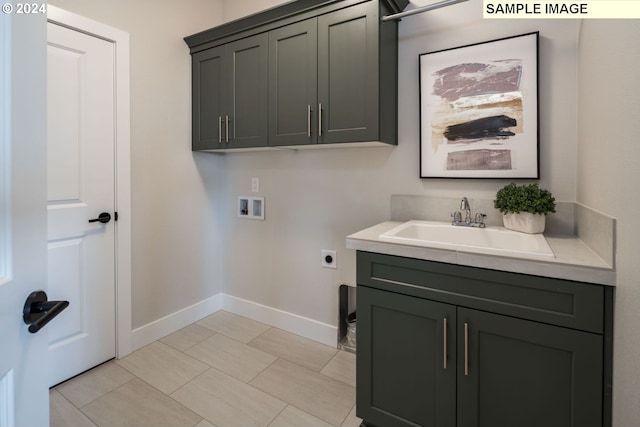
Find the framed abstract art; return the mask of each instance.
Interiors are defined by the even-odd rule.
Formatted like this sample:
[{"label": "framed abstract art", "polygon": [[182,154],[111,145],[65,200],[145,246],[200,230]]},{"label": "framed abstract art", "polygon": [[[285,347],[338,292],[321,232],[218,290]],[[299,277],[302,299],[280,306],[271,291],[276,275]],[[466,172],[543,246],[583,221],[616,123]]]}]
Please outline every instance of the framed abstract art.
[{"label": "framed abstract art", "polygon": [[426,53],[419,55],[420,99],[420,178],[539,178],[538,59],[538,32],[534,32],[455,48]]}]

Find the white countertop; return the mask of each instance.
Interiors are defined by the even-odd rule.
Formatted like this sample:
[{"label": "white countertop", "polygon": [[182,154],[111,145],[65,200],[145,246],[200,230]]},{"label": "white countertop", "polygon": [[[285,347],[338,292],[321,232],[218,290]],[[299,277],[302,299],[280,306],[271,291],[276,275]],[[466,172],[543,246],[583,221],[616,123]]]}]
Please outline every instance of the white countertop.
[{"label": "white countertop", "polygon": [[391,242],[380,239],[380,235],[403,223],[404,222],[387,221],[347,236],[346,245],[348,249],[393,255],[482,268],[571,280],[614,286],[616,282],[615,270],[580,239],[570,236],[544,236],[556,257],[542,260],[524,255],[502,256],[481,254],[473,252],[467,252],[462,249],[454,250],[447,250],[409,244]]}]

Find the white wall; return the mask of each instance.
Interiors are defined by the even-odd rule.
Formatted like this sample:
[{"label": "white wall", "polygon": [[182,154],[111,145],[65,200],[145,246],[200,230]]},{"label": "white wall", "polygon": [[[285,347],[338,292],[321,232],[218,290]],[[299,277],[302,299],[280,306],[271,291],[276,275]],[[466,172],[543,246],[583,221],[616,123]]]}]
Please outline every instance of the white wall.
[{"label": "white wall", "polygon": [[[419,180],[418,54],[537,30],[541,33],[540,60],[541,164],[541,184],[553,191],[559,201],[574,201],[576,184],[577,116],[577,47],[578,25],[576,21],[486,21],[482,19],[480,2],[469,2],[436,11],[405,18],[400,24],[399,60],[399,145],[394,148],[367,148],[268,153],[245,153],[226,155],[224,161],[224,224],[226,248],[222,272],[222,286],[225,293],[333,325],[337,324],[337,285],[344,281],[355,284],[355,252],[345,249],[345,237],[349,234],[390,218],[390,195],[403,194],[480,198],[491,199],[504,182],[497,180]],[[233,213],[237,195],[250,195],[250,177],[260,177],[260,194],[266,198],[266,222],[257,222],[237,219]],[[320,249],[338,250],[338,271],[320,268]],[[226,1],[225,5],[234,4],[237,11],[242,2],[245,15],[260,9],[254,2]]]},{"label": "white wall", "polygon": [[640,251],[640,228],[637,223],[640,204],[638,188],[640,181],[640,120],[640,81],[637,77],[640,59],[637,43],[640,38],[640,26],[636,20],[596,21],[585,20],[582,27],[580,42],[579,132],[577,201],[617,218],[617,280],[615,304],[614,367],[614,426],[623,427],[637,425],[640,418],[640,373],[637,368],[640,340],[638,329],[640,322],[640,265],[638,258]]},{"label": "white wall", "polygon": [[182,38],[223,22],[221,0],[191,0],[188,6],[168,1],[146,0],[51,0],[51,4],[129,32],[131,53],[131,153],[132,187],[132,324],[134,328],[144,325],[217,294],[220,290],[219,282],[220,240],[215,238],[217,231],[215,196],[220,182],[221,158],[191,152],[191,68],[189,50]]},{"label": "white wall", "polygon": [[238,19],[257,12],[270,8],[288,1],[278,0],[256,0],[246,1],[223,0],[224,5],[223,7],[224,21],[226,22]]},{"label": "white wall", "polygon": [[[238,297],[335,325],[337,321],[337,283],[355,281],[355,253],[344,249],[346,235],[389,218],[389,198],[393,194],[491,198],[504,182],[496,180],[419,180],[418,175],[418,54],[538,30],[540,35],[541,184],[554,192],[558,200],[579,202],[618,218],[618,233],[614,407],[614,426],[633,426],[640,417],[640,376],[634,363],[640,348],[640,336],[636,331],[640,315],[640,263],[636,262],[640,238],[636,218],[640,208],[635,185],[640,182],[639,103],[640,86],[633,73],[640,65],[637,47],[640,31],[636,21],[585,21],[579,38],[580,21],[530,20],[489,21],[481,18],[481,2],[470,2],[404,19],[400,24],[399,63],[399,146],[395,148],[346,149],[273,153],[248,153],[220,156],[190,152],[190,61],[182,37],[277,4],[282,1],[192,0],[187,7],[177,7],[176,2],[144,0],[51,0],[55,5],[128,31],[131,35],[133,235],[133,325],[142,326],[222,291]],[[234,211],[237,195],[251,195],[250,178],[261,178],[261,195],[266,197],[266,222],[237,220]],[[337,249],[339,270],[335,271],[320,268],[320,249]]]},{"label": "white wall", "polygon": [[[182,37],[281,3],[276,0],[244,2],[216,0],[199,0],[184,8],[167,1],[128,0],[51,0],[54,5],[128,31],[131,36],[131,112],[133,243],[132,322],[135,329],[223,291],[238,297],[335,325],[337,316],[337,283],[355,281],[355,253],[345,250],[345,235],[389,218],[389,201],[391,194],[418,194],[439,196],[491,198],[503,182],[495,180],[419,180],[418,175],[418,55],[425,52],[532,31],[541,30],[541,116],[542,184],[553,190],[559,200],[575,200],[577,24],[573,21],[499,22],[482,20],[480,6],[473,2],[403,19],[400,25],[399,80],[399,146],[395,148],[344,149],[307,152],[249,153],[220,156],[190,152],[190,61]],[[250,194],[250,177],[261,178],[261,195],[266,197],[267,221],[258,223],[234,218],[236,196]],[[338,250],[338,271],[320,269],[320,249]]]}]

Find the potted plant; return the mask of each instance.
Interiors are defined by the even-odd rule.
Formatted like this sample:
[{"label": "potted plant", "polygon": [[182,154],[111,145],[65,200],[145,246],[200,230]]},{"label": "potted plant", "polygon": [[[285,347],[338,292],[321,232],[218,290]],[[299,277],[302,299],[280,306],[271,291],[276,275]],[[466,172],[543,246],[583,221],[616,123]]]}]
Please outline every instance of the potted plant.
[{"label": "potted plant", "polygon": [[549,191],[539,187],[538,183],[526,185],[518,186],[514,183],[510,183],[498,191],[493,206],[503,214],[503,223],[506,228],[531,234],[540,233],[544,232],[546,215],[551,212],[555,212],[555,199]]}]

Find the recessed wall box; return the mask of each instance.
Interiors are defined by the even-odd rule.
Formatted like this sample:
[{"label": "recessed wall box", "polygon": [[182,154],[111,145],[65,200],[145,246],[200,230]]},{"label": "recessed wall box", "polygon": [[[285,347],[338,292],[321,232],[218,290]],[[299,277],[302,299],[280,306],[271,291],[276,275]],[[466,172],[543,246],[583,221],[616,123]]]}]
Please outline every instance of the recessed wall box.
[{"label": "recessed wall box", "polygon": [[336,251],[332,250],[321,250],[321,258],[322,256],[321,265],[322,267],[336,269],[337,267],[337,256]]},{"label": "recessed wall box", "polygon": [[264,197],[258,197],[238,196],[237,201],[237,216],[241,218],[259,220],[265,220],[264,212]]}]

